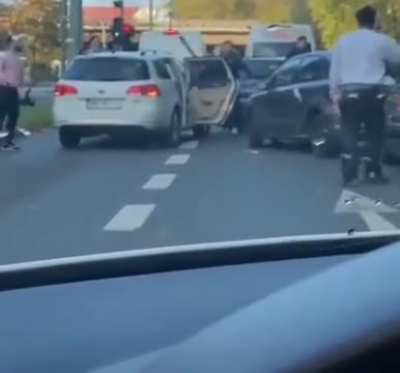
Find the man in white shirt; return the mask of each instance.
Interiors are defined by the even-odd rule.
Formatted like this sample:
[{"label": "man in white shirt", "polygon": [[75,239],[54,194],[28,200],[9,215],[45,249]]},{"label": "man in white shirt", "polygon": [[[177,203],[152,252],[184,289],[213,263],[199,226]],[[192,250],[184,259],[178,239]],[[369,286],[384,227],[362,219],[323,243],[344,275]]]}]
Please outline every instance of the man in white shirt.
[{"label": "man in white shirt", "polygon": [[373,7],[367,6],[360,9],[356,14],[356,18],[359,25],[359,30],[349,34],[340,39],[333,53],[330,75],[330,91],[332,100],[339,105],[342,119],[342,171],[344,186],[355,186],[359,184],[359,177],[360,153],[358,144],[360,128],[364,123],[369,146],[367,157],[366,174],[367,180],[373,183],[387,183],[387,178],[383,175],[381,163],[385,133],[385,94],[383,89],[387,63],[400,63],[400,46],[391,38],[381,33],[375,31],[377,12]]}]

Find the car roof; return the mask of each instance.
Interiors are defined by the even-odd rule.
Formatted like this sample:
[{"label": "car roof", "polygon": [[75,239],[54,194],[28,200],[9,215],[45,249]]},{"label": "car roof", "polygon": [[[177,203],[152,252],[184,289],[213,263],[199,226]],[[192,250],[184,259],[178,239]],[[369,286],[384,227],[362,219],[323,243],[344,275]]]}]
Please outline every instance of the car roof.
[{"label": "car roof", "polygon": [[113,57],[131,59],[136,59],[151,60],[166,57],[174,58],[172,55],[166,52],[162,52],[153,50],[146,50],[144,51],[133,52],[119,51],[113,52],[111,51],[99,52],[76,56],[75,59],[85,59],[102,58]]},{"label": "car roof", "polygon": [[244,57],[244,60],[247,61],[262,61],[279,62],[283,62],[285,61],[285,57]]}]

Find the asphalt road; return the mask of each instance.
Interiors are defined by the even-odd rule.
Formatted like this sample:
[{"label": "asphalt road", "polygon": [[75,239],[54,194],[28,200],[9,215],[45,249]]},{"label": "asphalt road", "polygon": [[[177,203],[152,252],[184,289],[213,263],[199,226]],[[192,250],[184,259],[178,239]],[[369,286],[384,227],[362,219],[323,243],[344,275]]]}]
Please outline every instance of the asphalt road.
[{"label": "asphalt road", "polygon": [[17,153],[0,153],[1,180],[0,185],[0,264],[168,245],[295,235],[335,233],[350,231],[387,230],[400,228],[400,195],[397,190],[400,183],[400,167],[386,167],[392,182],[389,186],[365,186],[353,191],[343,191],[340,184],[339,161],[335,159],[315,159],[304,146],[285,146],[279,149],[268,147],[260,151],[249,151],[245,135],[234,136],[229,133],[217,133],[199,142],[187,138],[180,149],[162,149],[152,145],[140,146],[101,139],[84,143],[78,150],[64,151],[58,143],[55,130],[50,130],[21,140],[22,150]]}]

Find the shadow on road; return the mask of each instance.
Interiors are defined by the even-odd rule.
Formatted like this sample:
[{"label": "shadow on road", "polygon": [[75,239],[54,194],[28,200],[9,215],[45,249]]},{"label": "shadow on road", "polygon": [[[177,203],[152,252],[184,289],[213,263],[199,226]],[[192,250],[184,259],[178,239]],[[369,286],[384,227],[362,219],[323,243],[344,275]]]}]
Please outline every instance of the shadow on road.
[{"label": "shadow on road", "polygon": [[[113,136],[101,135],[95,137],[83,139],[77,150],[80,151],[103,150],[145,150],[166,149],[161,144],[159,140],[156,136],[146,135],[140,135],[128,137],[129,136]],[[185,134],[182,137],[182,142],[194,140],[193,135]]]}]

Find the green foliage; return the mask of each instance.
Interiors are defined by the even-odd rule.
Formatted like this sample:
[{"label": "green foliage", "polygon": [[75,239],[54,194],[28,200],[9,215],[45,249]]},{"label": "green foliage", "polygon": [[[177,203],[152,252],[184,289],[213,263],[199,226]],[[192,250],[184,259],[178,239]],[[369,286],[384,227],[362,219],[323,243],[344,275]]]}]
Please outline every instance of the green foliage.
[{"label": "green foliage", "polygon": [[291,3],[298,0],[189,0],[176,0],[176,5],[177,13],[180,18],[193,19],[256,19],[267,22],[286,22],[290,20],[291,7]]},{"label": "green foliage", "polygon": [[59,35],[57,23],[58,17],[58,4],[53,0],[20,0],[15,6],[11,15],[11,28],[14,34],[25,34],[27,39],[30,53],[30,59],[31,63],[47,63],[53,58],[57,57],[57,49],[59,46]]},{"label": "green foliage", "polygon": [[380,23],[384,31],[389,33],[396,37],[400,38],[400,30],[398,26],[400,21],[400,0],[309,0],[309,4],[311,11],[312,17],[321,32],[323,41],[326,47],[330,47],[334,45],[339,37],[344,34],[355,29],[357,27],[354,15],[359,8],[365,5],[374,5],[379,11]]}]

